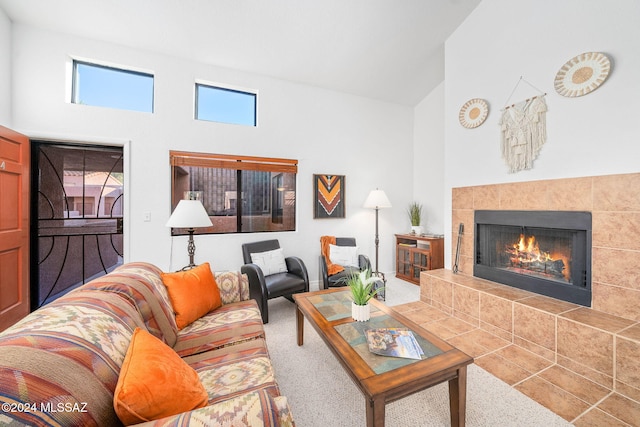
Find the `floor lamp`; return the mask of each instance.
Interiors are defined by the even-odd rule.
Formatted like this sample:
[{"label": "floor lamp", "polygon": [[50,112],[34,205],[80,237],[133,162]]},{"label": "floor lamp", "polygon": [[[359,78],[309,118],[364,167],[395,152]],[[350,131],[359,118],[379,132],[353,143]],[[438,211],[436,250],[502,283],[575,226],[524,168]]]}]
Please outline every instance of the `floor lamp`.
[{"label": "floor lamp", "polygon": [[198,200],[185,200],[180,200],[166,224],[167,227],[178,228],[187,228],[189,235],[188,247],[189,265],[185,266],[182,270],[187,270],[196,266],[194,262],[195,248],[193,237],[194,229],[201,227],[210,227],[213,225],[202,203]]},{"label": "floor lamp", "polygon": [[378,263],[379,235],[378,230],[378,212],[380,208],[390,208],[391,204],[388,198],[383,190],[375,189],[377,190],[372,190],[365,201],[364,206],[366,208],[370,208],[375,209],[375,273],[379,278]]}]

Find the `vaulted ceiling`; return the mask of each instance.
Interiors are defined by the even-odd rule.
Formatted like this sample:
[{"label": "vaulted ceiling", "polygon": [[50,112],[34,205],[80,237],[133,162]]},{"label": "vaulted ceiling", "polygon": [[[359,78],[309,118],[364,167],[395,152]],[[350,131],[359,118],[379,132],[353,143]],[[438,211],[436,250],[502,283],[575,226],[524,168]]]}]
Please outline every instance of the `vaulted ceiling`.
[{"label": "vaulted ceiling", "polygon": [[444,41],[479,4],[481,0],[107,0],[0,0],[0,7],[12,21],[64,33],[123,45],[224,67],[257,73],[277,78],[411,106],[416,104],[444,79]]}]

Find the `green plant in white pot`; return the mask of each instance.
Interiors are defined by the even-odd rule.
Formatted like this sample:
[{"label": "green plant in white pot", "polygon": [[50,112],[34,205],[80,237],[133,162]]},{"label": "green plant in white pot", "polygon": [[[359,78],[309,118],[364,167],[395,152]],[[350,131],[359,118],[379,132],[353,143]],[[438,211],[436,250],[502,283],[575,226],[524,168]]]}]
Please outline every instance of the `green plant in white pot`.
[{"label": "green plant in white pot", "polygon": [[409,217],[413,234],[421,235],[423,231],[421,224],[422,216],[422,205],[416,202],[412,202],[409,206],[407,210]]},{"label": "green plant in white pot", "polygon": [[367,321],[370,317],[370,307],[369,302],[373,297],[384,289],[383,287],[374,288],[377,277],[371,275],[371,271],[368,269],[358,273],[354,273],[347,278],[346,285],[350,288],[352,299],[352,318],[357,321]]}]

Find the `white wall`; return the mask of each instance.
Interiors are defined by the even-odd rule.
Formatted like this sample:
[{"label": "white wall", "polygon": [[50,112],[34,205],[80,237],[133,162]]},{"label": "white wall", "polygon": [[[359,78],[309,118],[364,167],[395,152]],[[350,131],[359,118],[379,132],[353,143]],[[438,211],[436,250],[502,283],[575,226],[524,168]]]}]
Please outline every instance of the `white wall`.
[{"label": "white wall", "polygon": [[[640,3],[636,0],[618,0],[611,2],[599,0],[484,0],[445,43],[445,228],[450,240],[451,220],[451,188],[472,185],[635,172],[640,171],[640,124],[634,104],[640,92],[640,81],[637,77],[640,69]],[[547,140],[532,170],[509,174],[500,154],[500,135],[498,123],[501,112],[520,76],[547,94]],[[597,90],[583,97],[569,98],[558,95],[554,88],[554,76],[565,62],[582,52],[604,52],[612,59],[612,70],[607,81]],[[475,129],[464,129],[458,122],[458,111],[466,101],[473,98],[485,98],[491,107],[486,123]],[[510,103],[518,102],[538,93],[526,84],[520,84]],[[451,243],[447,240],[446,265],[451,266]]]},{"label": "white wall", "polygon": [[0,125],[8,127],[11,125],[11,117],[10,113],[11,103],[11,22],[2,9],[0,9]]},{"label": "white wall", "polygon": [[445,174],[444,153],[445,142],[444,129],[444,82],[437,87],[414,108],[414,140],[413,169],[414,183],[413,192],[414,200],[423,205],[423,225],[426,232],[433,234],[444,234],[444,178]]},{"label": "white wall", "polygon": [[[297,232],[196,236],[196,263],[209,261],[215,270],[239,269],[242,263],[240,243],[271,238],[278,238],[287,255],[298,255],[306,262],[312,282],[318,279],[319,237],[324,234],[356,237],[362,252],[374,257],[374,212],[361,207],[370,190],[378,187],[386,191],[395,208],[380,211],[380,270],[388,272],[395,270],[393,234],[406,224],[405,208],[412,198],[411,167],[401,167],[412,154],[413,110],[409,108],[241,72],[84,39],[75,38],[17,24],[13,30],[14,101],[12,107],[14,128],[28,135],[46,136],[69,140],[126,143],[130,152],[128,182],[129,222],[124,225],[129,238],[128,260],[149,261],[164,269],[175,269],[187,264],[186,237],[173,238],[173,257],[170,264],[171,237],[164,225],[169,217],[170,196],[169,149],[291,158],[299,159]],[[151,71],[155,76],[155,114],[114,110],[66,103],[69,87],[67,81],[70,56]],[[258,128],[193,120],[193,86],[196,78],[258,90]],[[346,219],[313,220],[312,177],[314,173],[346,175]],[[151,212],[151,222],[143,222],[144,212]]]}]

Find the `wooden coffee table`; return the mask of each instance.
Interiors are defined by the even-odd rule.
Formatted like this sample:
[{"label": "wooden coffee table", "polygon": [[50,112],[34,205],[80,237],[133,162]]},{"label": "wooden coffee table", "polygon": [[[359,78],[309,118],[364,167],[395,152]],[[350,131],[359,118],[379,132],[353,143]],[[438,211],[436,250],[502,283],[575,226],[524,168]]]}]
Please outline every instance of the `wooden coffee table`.
[{"label": "wooden coffee table", "polygon": [[[379,301],[371,299],[371,320],[364,322],[354,322],[351,316],[351,303],[349,291],[342,288],[295,294],[293,295],[297,308],[296,312],[297,342],[299,346],[303,344],[304,330],[304,317],[312,325],[366,398],[366,410],[367,426],[385,426],[385,407],[386,403],[402,398],[448,380],[451,418],[451,426],[464,426],[466,406],[466,367],[473,362],[473,358],[453,347]],[[421,360],[382,356],[370,352],[363,333],[367,328],[403,327],[410,328],[425,354]]]}]

